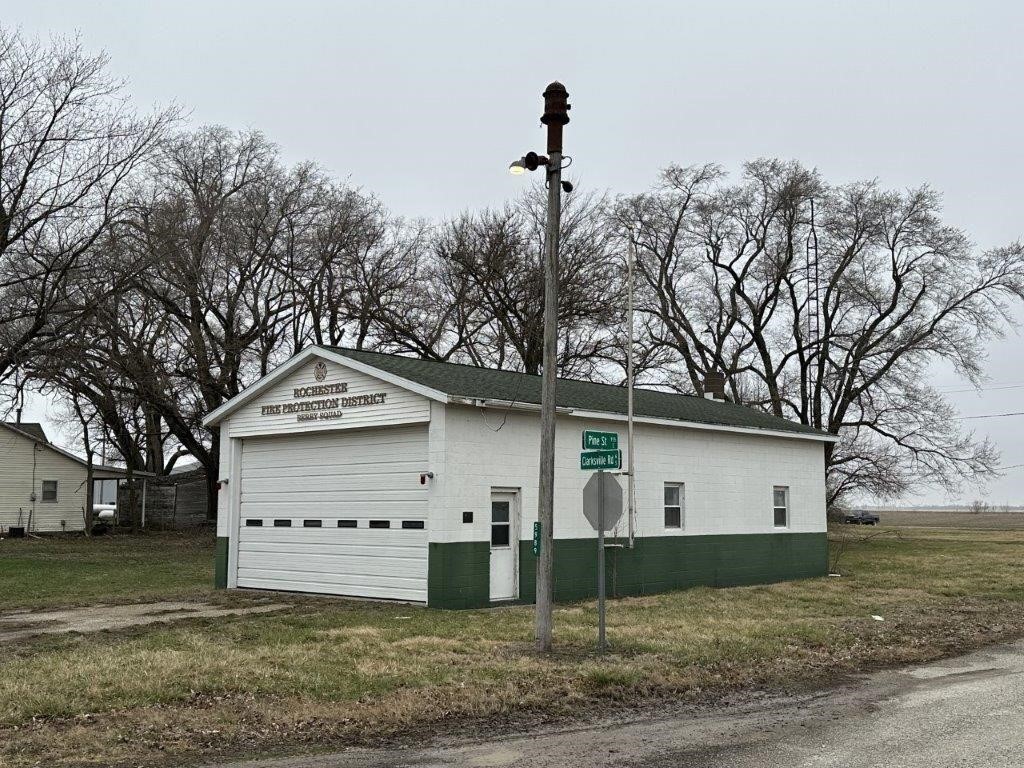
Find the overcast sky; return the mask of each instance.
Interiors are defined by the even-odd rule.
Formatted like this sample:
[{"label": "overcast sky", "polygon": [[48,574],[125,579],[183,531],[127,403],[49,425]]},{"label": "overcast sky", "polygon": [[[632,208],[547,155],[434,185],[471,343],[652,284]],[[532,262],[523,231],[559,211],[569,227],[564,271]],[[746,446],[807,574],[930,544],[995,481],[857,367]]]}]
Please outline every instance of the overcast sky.
[{"label": "overcast sky", "polygon": [[[733,170],[744,160],[764,156],[794,158],[819,169],[831,182],[873,177],[897,189],[927,182],[944,193],[947,222],[965,228],[982,248],[1024,237],[1021,209],[1024,48],[1024,4],[1009,2],[630,2],[302,2],[202,2],[0,1],[0,20],[32,34],[80,34],[87,48],[106,50],[140,107],[177,103],[189,110],[190,123],[259,128],[280,145],[288,161],[316,160],[336,175],[372,191],[402,215],[437,217],[506,200],[524,183],[507,175],[507,164],[525,150],[542,148],[540,91],[553,78],[566,83],[573,106],[565,150],[575,158],[571,179],[587,186],[632,194],[650,185],[663,165],[718,162]],[[964,416],[1023,410],[1024,374],[1020,336],[1014,335],[989,349],[990,384],[984,393],[951,392]],[[1024,416],[967,421],[999,443],[1006,465],[1024,464]],[[1024,503],[1024,468],[1014,468],[987,490],[991,503]],[[952,370],[940,370],[934,383],[944,390],[965,389]],[[45,418],[46,404],[36,399],[30,416]],[[965,487],[961,498],[974,499],[980,491]],[[928,501],[949,501],[938,491],[926,495]]]}]

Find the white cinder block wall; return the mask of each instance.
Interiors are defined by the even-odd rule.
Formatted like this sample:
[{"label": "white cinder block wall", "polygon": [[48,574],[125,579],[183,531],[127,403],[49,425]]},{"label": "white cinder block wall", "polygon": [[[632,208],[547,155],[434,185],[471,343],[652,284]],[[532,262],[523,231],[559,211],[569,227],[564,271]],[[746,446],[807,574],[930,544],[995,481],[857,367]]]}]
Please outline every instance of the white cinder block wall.
[{"label": "white cinder block wall", "polygon": [[[818,441],[655,425],[635,425],[638,536],[774,533],[772,487],[783,484],[791,490],[788,532],[821,532],[826,530],[823,442]],[[539,457],[539,414],[436,404],[432,406],[430,466],[435,475],[431,491],[431,540],[445,542],[485,540],[489,537],[490,492],[493,487],[520,489],[522,520],[520,539],[530,539],[536,518]],[[556,443],[555,538],[582,538],[596,535],[582,516],[582,490],[591,473],[578,469],[583,429],[618,432],[626,464],[626,426],[624,421],[582,419],[567,415],[558,417]],[[685,483],[685,518],[683,530],[664,528],[663,486],[667,482]],[[462,524],[462,511],[474,511],[473,524]],[[627,533],[624,514],[620,534]],[[436,444],[443,438],[444,451]],[[625,490],[626,477],[619,478]]]}]

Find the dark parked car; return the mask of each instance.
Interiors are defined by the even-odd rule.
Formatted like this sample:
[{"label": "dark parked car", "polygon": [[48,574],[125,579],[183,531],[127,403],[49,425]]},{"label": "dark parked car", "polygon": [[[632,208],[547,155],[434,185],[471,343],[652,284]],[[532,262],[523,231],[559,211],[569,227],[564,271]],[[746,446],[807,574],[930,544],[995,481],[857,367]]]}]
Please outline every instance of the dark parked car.
[{"label": "dark parked car", "polygon": [[861,510],[857,511],[853,511],[844,515],[843,522],[847,524],[876,525],[880,523],[880,517],[876,514]]}]

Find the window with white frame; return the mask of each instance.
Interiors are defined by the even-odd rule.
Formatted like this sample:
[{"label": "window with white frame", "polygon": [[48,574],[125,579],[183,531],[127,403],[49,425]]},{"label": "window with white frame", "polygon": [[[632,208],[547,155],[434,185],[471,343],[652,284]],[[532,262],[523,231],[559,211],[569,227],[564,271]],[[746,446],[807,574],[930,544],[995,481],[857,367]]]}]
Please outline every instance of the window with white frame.
[{"label": "window with white frame", "polygon": [[42,480],[42,493],[41,500],[44,502],[57,502],[58,498],[58,481],[54,480]]},{"label": "window with white frame", "polygon": [[774,486],[773,491],[774,523],[774,527],[779,528],[788,528],[789,486]]},{"label": "window with white frame", "polygon": [[665,528],[674,529],[682,529],[684,524],[684,484],[680,483],[666,483],[664,486],[664,524]]}]

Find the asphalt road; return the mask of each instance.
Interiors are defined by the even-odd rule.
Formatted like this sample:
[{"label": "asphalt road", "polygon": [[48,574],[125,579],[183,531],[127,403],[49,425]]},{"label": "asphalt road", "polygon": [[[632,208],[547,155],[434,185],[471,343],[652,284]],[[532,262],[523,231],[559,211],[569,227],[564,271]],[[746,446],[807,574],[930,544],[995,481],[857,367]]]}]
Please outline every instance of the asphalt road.
[{"label": "asphalt road", "polygon": [[873,675],[847,687],[806,696],[760,700],[701,714],[681,714],[623,722],[606,722],[585,728],[498,739],[487,743],[455,744],[420,750],[386,751],[354,750],[334,755],[232,764],[231,768],[420,768],[523,766],[534,768],[774,768],[1019,768],[1024,765],[1024,642],[933,664]]}]

